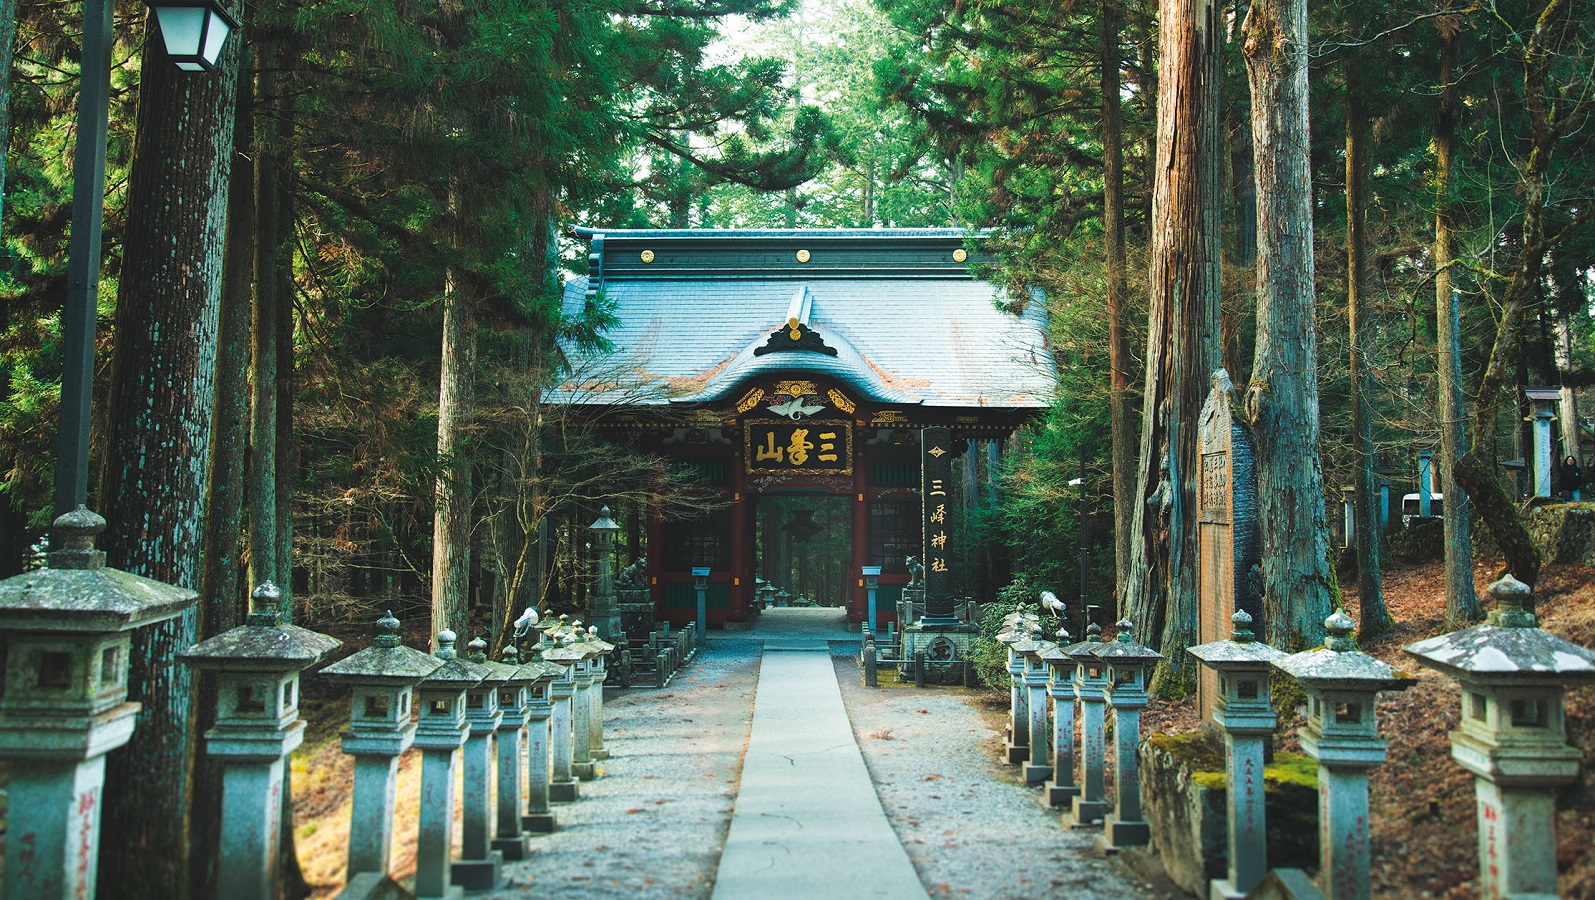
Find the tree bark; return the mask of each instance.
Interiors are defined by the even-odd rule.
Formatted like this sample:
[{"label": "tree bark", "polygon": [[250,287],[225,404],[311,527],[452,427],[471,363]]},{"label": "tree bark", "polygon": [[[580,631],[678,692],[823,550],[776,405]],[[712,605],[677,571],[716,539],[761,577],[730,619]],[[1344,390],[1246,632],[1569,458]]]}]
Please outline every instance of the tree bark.
[{"label": "tree bark", "polygon": [[[247,80],[241,80],[236,106],[233,159],[230,167],[226,240],[216,362],[216,395],[201,574],[200,596],[206,599],[198,636],[203,640],[240,625],[247,607],[243,596],[240,557],[244,492],[244,467],[248,440],[247,415],[248,314],[253,280],[254,233],[253,222],[252,102]],[[214,896],[221,818],[221,767],[201,753],[195,767],[191,867],[193,896]],[[197,730],[202,733],[214,725],[217,696],[214,674],[199,674]]]},{"label": "tree bark", "polygon": [[12,66],[16,27],[16,3],[8,1],[0,4],[0,218],[3,218],[4,203],[7,175],[5,150],[9,147],[11,83]]},{"label": "tree bark", "polygon": [[1257,337],[1245,404],[1257,445],[1259,532],[1261,536],[1267,642],[1291,650],[1318,644],[1323,636],[1323,621],[1331,610],[1331,585],[1321,463],[1317,449],[1319,430],[1311,181],[1309,150],[1306,0],[1262,0],[1252,5],[1244,27],[1244,47],[1252,99],[1253,151],[1257,198]]},{"label": "tree bark", "polygon": [[1440,464],[1442,477],[1445,572],[1445,619],[1450,626],[1459,627],[1482,618],[1483,613],[1474,584],[1469,497],[1456,482],[1455,474],[1464,444],[1464,416],[1461,365],[1460,304],[1453,284],[1454,224],[1450,198],[1458,108],[1453,74],[1457,47],[1456,24],[1442,25],[1441,96],[1435,135],[1436,161],[1436,202],[1434,252],[1436,275],[1438,400],[1440,432]]},{"label": "tree bark", "polygon": [[1124,304],[1126,288],[1124,193],[1124,165],[1120,79],[1120,10],[1117,0],[1107,0],[1102,7],[1101,69],[1102,73],[1102,134],[1104,165],[1103,215],[1106,258],[1106,307],[1109,333],[1111,434],[1115,538],[1115,598],[1125,598],[1130,571],[1136,465],[1133,416],[1134,399],[1130,386],[1130,349]]},{"label": "tree bark", "polygon": [[[277,345],[276,334],[279,279],[275,276],[287,248],[280,227],[281,218],[278,207],[283,195],[279,189],[281,142],[276,115],[263,115],[254,151],[256,200],[255,291],[251,314],[251,440],[249,540],[251,588],[268,582],[280,586],[277,535],[276,435],[277,421]],[[280,42],[274,40],[262,47],[260,63],[255,72],[255,91],[268,113],[274,113],[279,100],[277,77],[281,54]]]},{"label": "tree bark", "polygon": [[1195,515],[1196,423],[1211,372],[1219,366],[1219,151],[1217,122],[1220,94],[1222,24],[1216,2],[1165,0],[1160,4],[1159,72],[1157,161],[1154,173],[1148,338],[1137,485],[1132,506],[1130,571],[1123,606],[1143,640],[1157,640],[1163,656],[1153,686],[1164,696],[1187,692],[1194,681],[1184,648],[1195,639],[1198,589]]},{"label": "tree bark", "polygon": [[[150,39],[141,65],[137,134],[128,190],[126,241],[119,289],[100,501],[109,524],[103,545],[113,566],[197,590],[215,395],[217,334],[239,58],[237,40],[224,51],[219,73],[199,78],[176,70],[158,40]],[[102,829],[115,838],[102,842],[99,879],[127,898],[180,898],[188,895],[190,789],[197,738],[191,669],[174,658],[196,641],[201,614],[197,607],[172,620],[134,632],[128,698],[144,704],[131,742],[108,757]],[[153,17],[146,17],[146,31],[154,36]]]},{"label": "tree bark", "polygon": [[443,298],[443,324],[438,422],[438,453],[443,467],[436,484],[433,549],[432,623],[434,636],[445,627],[461,634],[465,628],[469,565],[472,498],[470,457],[465,444],[474,397],[475,311],[471,299],[452,271],[447,274]]},{"label": "tree bark", "polygon": [[1356,60],[1346,61],[1346,116],[1347,302],[1350,336],[1350,364],[1352,423],[1355,456],[1354,479],[1354,534],[1352,543],[1355,548],[1359,588],[1360,634],[1366,638],[1381,634],[1393,625],[1382,591],[1378,511],[1373,500],[1377,496],[1371,396],[1373,380],[1369,356],[1371,333],[1365,306],[1368,128]]}]

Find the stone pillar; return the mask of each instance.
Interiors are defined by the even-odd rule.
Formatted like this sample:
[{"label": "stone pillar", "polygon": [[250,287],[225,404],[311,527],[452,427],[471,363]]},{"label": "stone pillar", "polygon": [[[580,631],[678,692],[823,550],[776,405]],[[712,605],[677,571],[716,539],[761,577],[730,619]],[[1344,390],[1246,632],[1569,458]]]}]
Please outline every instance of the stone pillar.
[{"label": "stone pillar", "polygon": [[1345,486],[1341,489],[1343,506],[1342,515],[1343,540],[1341,545],[1343,549],[1352,549],[1356,547],[1355,527],[1355,486]]},{"label": "stone pillar", "polygon": [[521,821],[522,828],[531,833],[552,833],[557,826],[550,804],[551,759],[550,744],[550,722],[554,707],[551,695],[552,680],[559,675],[557,666],[537,660],[534,664],[548,668],[545,677],[541,678],[528,704],[528,717],[526,749],[527,806]]},{"label": "stone pillar", "polygon": [[1101,627],[1093,622],[1087,626],[1087,640],[1062,649],[1076,661],[1073,687],[1080,713],[1080,732],[1079,751],[1081,771],[1080,791],[1064,814],[1064,823],[1077,828],[1090,827],[1107,814],[1105,782],[1105,750],[1104,689],[1106,668],[1090,650],[1100,644]]},{"label": "stone pillar", "polygon": [[1041,784],[1053,776],[1053,766],[1048,752],[1049,746],[1047,692],[1048,666],[1038,655],[1044,651],[1054,649],[1049,642],[1035,640],[1033,648],[1024,653],[1026,668],[1023,676],[1027,697],[1028,720],[1027,727],[1030,752],[1022,770],[1025,783],[1029,785]]},{"label": "stone pillar", "polygon": [[1432,451],[1424,450],[1419,453],[1418,460],[1418,479],[1419,517],[1428,518],[1431,514],[1431,507]]},{"label": "stone pillar", "polygon": [[1308,723],[1299,733],[1304,751],[1319,762],[1320,871],[1316,885],[1329,900],[1367,900],[1370,896],[1368,770],[1384,762],[1386,744],[1378,738],[1374,706],[1379,691],[1406,689],[1416,680],[1398,677],[1388,665],[1358,650],[1350,634],[1355,622],[1338,610],[1324,622],[1329,635],[1323,647],[1273,660],[1271,665],[1300,682],[1309,699]]},{"label": "stone pillar", "polygon": [[1152,666],[1163,656],[1132,639],[1132,622],[1126,619],[1117,623],[1118,633],[1114,641],[1098,645],[1090,651],[1108,668],[1104,689],[1105,699],[1114,717],[1116,745],[1114,760],[1115,803],[1113,811],[1103,818],[1104,831],[1098,840],[1098,846],[1109,854],[1128,847],[1142,846],[1150,842],[1150,826],[1143,820],[1138,765],[1138,749],[1140,737],[1140,713],[1147,703],[1147,683],[1150,679]]},{"label": "stone pillar", "polygon": [[1534,440],[1534,462],[1535,496],[1549,498],[1552,494],[1552,470],[1553,464],[1551,430],[1551,423],[1556,417],[1553,403],[1535,399],[1533,428]]},{"label": "stone pillar", "polygon": [[1075,698],[1072,680],[1076,662],[1061,648],[1072,643],[1067,631],[1060,628],[1056,635],[1059,644],[1041,655],[1051,670],[1047,690],[1052,702],[1054,730],[1053,739],[1054,754],[1052,779],[1043,784],[1045,804],[1055,807],[1067,806],[1080,792],[1075,780],[1074,765]]},{"label": "stone pillar", "polygon": [[589,727],[589,756],[593,761],[608,760],[609,754],[603,743],[603,717],[604,685],[607,679],[606,655],[600,654],[591,660],[590,671],[591,684],[589,688],[590,698]]},{"label": "stone pillar", "polygon": [[591,755],[592,675],[590,660],[582,660],[572,667],[573,685],[572,708],[573,747],[572,758],[572,772],[579,780],[592,780],[596,774],[596,765]]},{"label": "stone pillar", "polygon": [[573,698],[575,687],[572,670],[568,667],[551,685],[552,712],[549,720],[552,763],[550,783],[550,800],[554,803],[573,803],[579,796],[578,784],[573,773]]},{"label": "stone pillar", "polygon": [[1256,640],[1250,629],[1252,617],[1241,609],[1232,616],[1233,638],[1188,648],[1188,652],[1218,674],[1219,689],[1211,720],[1224,730],[1226,751],[1227,878],[1210,881],[1209,900],[1238,900],[1251,890],[1267,872],[1267,852],[1264,783],[1264,747],[1277,722],[1270,703],[1269,663],[1285,654]]},{"label": "stone pillar", "polygon": [[539,669],[520,665],[518,649],[511,642],[503,651],[502,662],[516,672],[500,691],[499,705],[503,718],[495,736],[496,756],[495,828],[492,849],[501,854],[505,861],[517,861],[527,857],[529,839],[521,825],[520,798],[522,792],[524,771],[521,762],[530,703],[529,688],[537,679]]},{"label": "stone pillar", "polygon": [[469,891],[493,890],[499,886],[503,854],[492,847],[492,795],[494,771],[496,766],[495,737],[503,723],[503,713],[499,706],[499,691],[516,677],[518,667],[487,659],[487,642],[478,636],[468,644],[470,662],[488,670],[484,680],[467,691],[467,721],[470,729],[463,752],[461,857],[451,864],[451,882]]},{"label": "stone pillar", "polygon": [[1014,644],[1029,637],[1029,629],[1035,618],[1026,614],[1015,613],[1005,618],[1005,630],[997,635],[997,640],[1008,647],[1007,670],[1010,676],[1010,715],[1006,730],[1005,757],[1008,763],[1020,763],[1029,757],[1028,734],[1028,695],[1023,682],[1024,664],[1023,656],[1014,650]]},{"label": "stone pillar", "polygon": [[206,752],[222,766],[222,830],[218,840],[217,895],[242,900],[277,900],[280,862],[279,846],[284,779],[284,757],[303,742],[304,722],[298,718],[299,673],[339,646],[339,642],[325,635],[279,622],[280,592],[268,581],[255,589],[246,623],[180,652],[179,658],[198,669],[215,672],[217,704],[215,726],[205,733]]},{"label": "stone pillar", "polygon": [[479,685],[489,674],[488,668],[458,657],[455,648],[456,635],[447,629],[438,634],[437,656],[444,664],[417,686],[419,717],[413,743],[422,753],[416,876],[414,886],[417,898],[462,898],[464,889],[452,882],[451,870],[454,793],[461,751],[471,731],[466,716],[466,691]]},{"label": "stone pillar", "polygon": [[354,885],[361,874],[379,885],[387,876],[392,844],[392,825],[399,755],[411,746],[417,728],[412,722],[412,690],[421,680],[444,664],[434,656],[403,646],[399,638],[400,622],[389,613],[377,622],[378,633],[371,646],[321,670],[320,678],[353,686],[349,730],[342,735],[342,752],[354,757],[354,767],[346,887],[340,898],[349,900],[366,895]]}]

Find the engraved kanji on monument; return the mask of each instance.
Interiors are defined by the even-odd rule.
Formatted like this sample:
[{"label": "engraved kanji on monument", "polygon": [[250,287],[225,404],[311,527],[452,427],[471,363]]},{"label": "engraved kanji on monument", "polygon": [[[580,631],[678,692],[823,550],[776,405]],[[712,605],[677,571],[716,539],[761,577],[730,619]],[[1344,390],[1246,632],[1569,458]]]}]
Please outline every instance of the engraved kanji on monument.
[{"label": "engraved kanji on monument", "polygon": [[[1242,608],[1254,619],[1254,632],[1263,633],[1263,607],[1259,577],[1252,572],[1260,563],[1260,541],[1257,520],[1257,489],[1254,445],[1249,431],[1233,414],[1234,387],[1226,370],[1220,368],[1212,374],[1212,388],[1200,414],[1199,433],[1200,478],[1197,494],[1199,518],[1198,643],[1204,644],[1228,638],[1234,611]],[[1205,667],[1199,673],[1198,696],[1202,722],[1209,726],[1215,700],[1219,697],[1217,675]]]},{"label": "engraved kanji on monument", "polygon": [[950,564],[954,550],[950,539],[951,511],[954,507],[952,469],[953,446],[951,429],[943,427],[921,428],[921,492],[923,515],[923,541],[925,616],[922,621],[928,624],[957,624]]}]

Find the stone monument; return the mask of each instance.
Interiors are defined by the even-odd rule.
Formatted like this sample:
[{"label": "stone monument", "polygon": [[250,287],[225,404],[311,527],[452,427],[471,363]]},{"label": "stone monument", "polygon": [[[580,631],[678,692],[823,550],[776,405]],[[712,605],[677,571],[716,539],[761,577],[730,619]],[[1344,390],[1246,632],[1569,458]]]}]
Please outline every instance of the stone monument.
[{"label": "stone monument", "polygon": [[[1199,519],[1198,638],[1202,645],[1229,638],[1232,618],[1236,610],[1245,610],[1255,624],[1254,631],[1264,634],[1260,568],[1260,538],[1256,520],[1257,500],[1255,457],[1251,434],[1233,415],[1234,388],[1226,369],[1213,372],[1211,392],[1200,413],[1199,448],[1201,473],[1197,496]],[[1210,726],[1219,690],[1217,673],[1204,667],[1198,676],[1198,700],[1203,726]]]}]

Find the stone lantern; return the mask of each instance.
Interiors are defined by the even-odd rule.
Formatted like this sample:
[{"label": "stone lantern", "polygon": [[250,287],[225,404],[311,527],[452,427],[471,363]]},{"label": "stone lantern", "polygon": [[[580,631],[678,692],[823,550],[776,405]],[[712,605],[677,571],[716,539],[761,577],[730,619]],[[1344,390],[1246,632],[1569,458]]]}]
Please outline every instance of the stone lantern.
[{"label": "stone lantern", "polygon": [[5,654],[5,691],[0,696],[0,756],[9,766],[9,807],[3,888],[5,898],[94,897],[105,754],[129,742],[141,704],[127,701],[131,630],[170,619],[195,603],[196,593],[105,566],[105,553],[94,549],[94,538],[107,527],[103,518],[82,507],[54,521],[63,549],[48,554],[46,568],[0,581],[0,642]]},{"label": "stone lantern", "polygon": [[595,761],[608,759],[609,754],[603,745],[603,686],[607,678],[607,660],[616,646],[600,638],[594,627],[590,626],[585,643],[597,653],[589,661],[590,684],[588,689],[589,757]]},{"label": "stone lantern", "polygon": [[1478,817],[1481,893],[1483,898],[1556,896],[1555,789],[1577,779],[1582,753],[1568,744],[1563,697],[1567,687],[1595,683],[1595,653],[1540,629],[1532,611],[1532,589],[1508,575],[1488,588],[1497,605],[1486,624],[1417,642],[1404,649],[1421,664],[1444,673],[1462,685],[1461,726],[1450,734],[1453,758],[1475,776]]},{"label": "stone lantern", "polygon": [[1028,758],[1028,695],[1023,682],[1024,662],[1022,655],[1013,649],[1013,644],[1029,636],[1029,625],[1034,624],[1036,618],[1030,614],[1016,612],[1004,617],[1004,628],[995,638],[1007,647],[1007,670],[1010,675],[1010,721],[1008,725],[1008,739],[1005,745],[1006,760],[1010,763],[1017,763]]},{"label": "stone lantern", "polygon": [[603,506],[597,519],[588,528],[593,536],[592,545],[597,564],[597,584],[589,603],[589,620],[607,640],[617,640],[624,634],[614,586],[613,561],[615,537],[622,528],[612,519],[609,507]]},{"label": "stone lantern", "polygon": [[766,581],[758,589],[761,606],[766,609],[772,608],[776,606],[776,589],[774,585]]},{"label": "stone lantern", "polygon": [[1219,688],[1212,713],[1213,723],[1224,731],[1226,749],[1228,861],[1227,879],[1211,881],[1209,900],[1234,900],[1245,895],[1267,873],[1267,851],[1264,786],[1264,746],[1277,724],[1270,698],[1270,662],[1286,654],[1257,640],[1250,629],[1253,619],[1243,608],[1232,615],[1233,638],[1188,648],[1187,652],[1218,674]]},{"label": "stone lantern", "polygon": [[579,797],[579,786],[574,774],[574,729],[573,700],[576,688],[573,669],[578,662],[586,658],[586,651],[575,646],[574,635],[564,635],[573,639],[568,643],[554,631],[545,633],[545,641],[555,641],[540,652],[543,660],[561,667],[561,671],[552,681],[550,691],[552,710],[549,721],[550,733],[549,747],[551,752],[550,801],[556,803],[574,802]]},{"label": "stone lantern", "polygon": [[465,744],[471,727],[467,719],[467,691],[478,686],[490,673],[487,667],[457,657],[455,633],[446,629],[437,634],[438,649],[434,655],[444,663],[417,686],[418,720],[413,745],[422,751],[422,771],[415,890],[417,898],[456,898],[464,895],[461,887],[452,884],[450,865],[451,858],[454,793],[461,747]]},{"label": "stone lantern", "polygon": [[1080,792],[1072,801],[1067,820],[1072,827],[1085,828],[1104,817],[1110,808],[1106,802],[1104,691],[1107,670],[1105,665],[1091,650],[1101,645],[1101,626],[1092,621],[1087,627],[1086,640],[1060,648],[1076,662],[1073,684],[1075,697],[1079,704],[1081,731],[1079,751],[1081,775]]},{"label": "stone lantern", "polygon": [[1051,761],[1048,757],[1048,740],[1046,690],[1050,666],[1039,657],[1042,651],[1054,649],[1055,645],[1042,639],[1038,625],[1032,622],[1027,625],[1028,630],[1024,637],[1009,645],[1009,650],[1018,656],[1023,665],[1019,676],[1025,693],[1027,758],[1022,767],[1023,780],[1026,785],[1039,784],[1052,776]]},{"label": "stone lantern", "polygon": [[1320,871],[1318,889],[1332,900],[1370,896],[1368,812],[1368,770],[1384,762],[1387,745],[1378,737],[1375,704],[1379,692],[1407,689],[1416,681],[1358,649],[1350,634],[1355,623],[1342,611],[1337,611],[1324,621],[1328,635],[1320,648],[1271,660],[1271,666],[1295,679],[1309,695],[1307,724],[1299,733],[1302,748],[1319,763]]},{"label": "stone lantern", "polygon": [[533,833],[551,833],[556,829],[556,822],[550,808],[551,752],[551,737],[550,720],[554,707],[551,691],[554,680],[562,675],[564,668],[535,656],[521,668],[532,677],[528,707],[526,762],[527,807],[521,818],[521,829]]},{"label": "stone lantern", "polygon": [[500,693],[517,674],[519,667],[489,660],[486,654],[487,642],[477,636],[467,646],[469,661],[487,671],[483,681],[467,690],[466,717],[470,729],[463,752],[462,795],[462,834],[461,857],[451,864],[451,882],[470,891],[490,890],[498,887],[503,858],[502,852],[492,848],[490,797],[495,763],[494,738],[503,723],[503,713],[499,705]]},{"label": "stone lantern", "polygon": [[217,704],[215,726],[205,733],[206,751],[222,765],[222,830],[218,840],[217,895],[244,900],[276,900],[280,857],[276,841],[280,830],[285,756],[302,743],[305,724],[298,716],[299,673],[341,645],[329,636],[281,622],[278,610],[280,591],[269,581],[258,586],[251,595],[252,609],[244,624],[200,643],[177,655],[198,669],[216,672]]},{"label": "stone lantern", "polygon": [[1115,791],[1115,809],[1103,818],[1104,831],[1098,841],[1099,847],[1111,853],[1124,848],[1144,845],[1150,841],[1150,827],[1142,817],[1138,760],[1140,713],[1148,701],[1147,689],[1153,666],[1162,655],[1135,641],[1132,634],[1132,623],[1126,618],[1117,623],[1118,632],[1114,641],[1099,644],[1089,651],[1107,667],[1104,689],[1106,703],[1114,715],[1116,741],[1114,775]]},{"label": "stone lantern", "polygon": [[1079,793],[1074,774],[1074,746],[1075,697],[1072,683],[1076,662],[1062,647],[1073,643],[1066,629],[1060,627],[1055,636],[1058,641],[1037,655],[1050,668],[1047,692],[1052,701],[1053,743],[1052,778],[1043,784],[1047,806],[1067,806]]},{"label": "stone lantern", "polygon": [[[540,661],[527,665],[520,665],[518,649],[511,643],[502,651],[502,662],[514,670],[500,689],[500,708],[504,718],[496,737],[497,753],[496,830],[492,846],[506,860],[515,861],[527,858],[529,836],[522,818],[521,803],[524,770],[520,764],[533,711],[534,693],[540,697],[545,683],[553,676]],[[546,796],[546,737],[540,737],[538,744],[544,754],[544,792]],[[546,715],[538,725],[546,732]]]},{"label": "stone lantern", "polygon": [[378,633],[371,646],[322,669],[318,675],[326,680],[352,686],[350,722],[340,741],[343,752],[355,758],[351,811],[346,895],[353,891],[359,878],[371,882],[373,890],[387,875],[391,852],[394,799],[399,756],[411,746],[417,728],[412,721],[412,692],[420,681],[444,665],[442,660],[402,644],[399,634],[400,622],[389,612],[377,622]]}]

